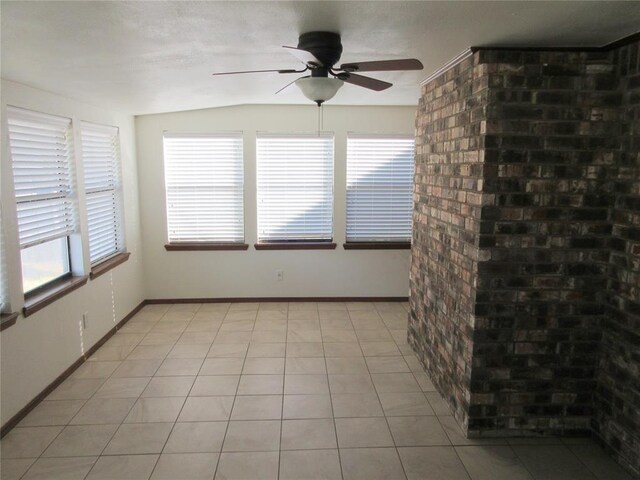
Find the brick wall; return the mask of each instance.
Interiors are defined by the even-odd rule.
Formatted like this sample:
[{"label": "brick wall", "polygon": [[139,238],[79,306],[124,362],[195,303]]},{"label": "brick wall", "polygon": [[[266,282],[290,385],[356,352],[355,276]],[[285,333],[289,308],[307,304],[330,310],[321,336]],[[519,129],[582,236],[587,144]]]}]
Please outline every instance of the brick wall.
[{"label": "brick wall", "polygon": [[469,406],[469,389],[471,370],[473,319],[482,197],[483,162],[480,149],[481,129],[484,120],[487,89],[486,77],[481,66],[475,69],[473,59],[469,58],[424,87],[416,121],[417,140],[414,196],[415,202],[412,250],[409,340],[441,392],[445,396],[459,422],[466,425]]},{"label": "brick wall", "polygon": [[638,44],[617,51],[565,52],[482,50],[424,86],[416,120],[417,145],[409,339],[468,435],[575,434],[596,430],[629,468],[639,461],[640,409],[639,367],[640,351],[640,275],[639,122],[640,84]]},{"label": "brick wall", "polygon": [[596,418],[594,428],[604,442],[623,465],[640,476],[640,212],[640,42],[619,49],[616,53],[616,72],[620,80],[625,127],[622,143],[623,151],[614,176],[612,212],[612,232],[609,287],[607,297],[607,314],[603,327],[602,347],[598,375],[598,386],[596,398]]}]

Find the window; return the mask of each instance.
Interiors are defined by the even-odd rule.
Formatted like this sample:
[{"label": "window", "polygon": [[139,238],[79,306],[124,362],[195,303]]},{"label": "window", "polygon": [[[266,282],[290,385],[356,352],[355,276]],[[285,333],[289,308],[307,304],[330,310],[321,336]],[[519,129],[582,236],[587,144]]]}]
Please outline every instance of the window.
[{"label": "window", "polygon": [[86,198],[90,263],[94,265],[124,250],[122,211],[122,192],[120,176],[120,163],[118,129],[114,127],[105,126],[82,122],[81,127],[82,152]]},{"label": "window", "polygon": [[258,211],[258,242],[308,241],[332,241],[333,201],[333,133],[319,133],[317,134],[292,134],[288,135],[262,134],[257,135],[257,189]]},{"label": "window", "polygon": [[371,135],[349,134],[347,150],[347,242],[409,242],[411,238],[412,206],[412,191],[414,167],[414,137],[403,135]]},{"label": "window", "polygon": [[166,189],[168,233],[169,242],[201,242],[242,243],[244,239],[243,184],[243,139],[242,132],[219,134],[164,134],[165,177]]},{"label": "window", "polygon": [[17,212],[19,238],[22,264],[23,290],[28,293],[52,281],[70,274],[69,245],[69,236],[76,231],[73,172],[71,162],[72,155],[71,126],[70,119],[8,107],[8,126]]}]

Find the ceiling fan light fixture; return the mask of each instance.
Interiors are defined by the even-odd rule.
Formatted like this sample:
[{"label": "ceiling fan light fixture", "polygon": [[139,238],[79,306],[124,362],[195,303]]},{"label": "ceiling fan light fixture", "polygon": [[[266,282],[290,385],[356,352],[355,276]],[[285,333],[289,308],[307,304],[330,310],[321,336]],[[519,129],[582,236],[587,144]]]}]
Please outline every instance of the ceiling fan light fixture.
[{"label": "ceiling fan light fixture", "polygon": [[345,83],[341,80],[336,78],[322,77],[303,77],[295,81],[295,83],[305,96],[310,100],[314,101],[319,106],[326,101],[334,97],[337,92],[342,86]]}]

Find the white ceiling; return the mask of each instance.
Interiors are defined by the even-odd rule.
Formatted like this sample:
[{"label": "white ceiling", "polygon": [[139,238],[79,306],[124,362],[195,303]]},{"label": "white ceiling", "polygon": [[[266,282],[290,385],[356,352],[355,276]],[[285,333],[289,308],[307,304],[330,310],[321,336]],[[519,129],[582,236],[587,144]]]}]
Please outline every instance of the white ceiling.
[{"label": "white ceiling", "polygon": [[294,85],[277,96],[276,91],[293,79],[296,75],[256,74],[227,77],[211,77],[217,71],[298,67],[296,60],[281,48],[282,44],[296,46],[298,34],[318,29],[340,32],[344,48],[341,63],[347,62],[414,57],[424,62],[425,71],[401,73],[385,72],[370,75],[394,83],[394,87],[380,93],[346,84],[329,103],[347,105],[411,105],[417,102],[420,81],[469,46],[601,46],[636,32],[640,25],[640,1],[592,1],[500,2],[471,1],[411,2],[348,1],[258,2],[223,1],[217,2],[72,1],[66,2],[1,1],[1,73],[4,78],[97,105],[112,106],[134,114],[141,114],[253,103],[310,103]]}]

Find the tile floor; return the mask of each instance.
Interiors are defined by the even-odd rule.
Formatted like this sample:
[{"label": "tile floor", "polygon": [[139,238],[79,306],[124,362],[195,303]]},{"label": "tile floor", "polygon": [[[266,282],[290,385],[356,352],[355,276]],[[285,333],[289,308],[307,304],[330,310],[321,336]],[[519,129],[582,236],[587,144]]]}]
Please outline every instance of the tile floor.
[{"label": "tile floor", "polygon": [[237,303],[233,304],[148,305],[143,309],[1,441],[1,479],[94,480],[286,479],[297,480],[316,479],[532,480],[631,479],[590,440],[518,439],[466,440],[406,342],[406,303]]}]

